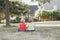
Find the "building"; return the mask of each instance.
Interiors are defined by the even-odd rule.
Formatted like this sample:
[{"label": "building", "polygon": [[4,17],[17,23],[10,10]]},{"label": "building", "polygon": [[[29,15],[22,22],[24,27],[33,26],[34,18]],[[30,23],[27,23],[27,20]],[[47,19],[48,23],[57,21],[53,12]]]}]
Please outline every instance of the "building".
[{"label": "building", "polygon": [[45,10],[60,10],[60,0],[51,0],[51,2],[49,3],[45,3],[44,6]]},{"label": "building", "polygon": [[30,10],[29,14],[32,16],[36,15],[35,14],[35,12],[38,8],[38,6],[36,5],[30,5]]}]

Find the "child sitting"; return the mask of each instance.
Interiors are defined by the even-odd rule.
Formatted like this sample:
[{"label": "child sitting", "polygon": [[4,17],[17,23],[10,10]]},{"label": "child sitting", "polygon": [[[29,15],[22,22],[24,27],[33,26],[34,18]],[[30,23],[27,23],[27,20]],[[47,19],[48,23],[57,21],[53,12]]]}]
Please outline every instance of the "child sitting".
[{"label": "child sitting", "polygon": [[21,21],[20,25],[19,23],[19,27],[18,31],[26,31],[26,25],[24,21]]},{"label": "child sitting", "polygon": [[27,25],[27,31],[34,31],[34,23],[33,25],[32,20],[29,20],[29,23]]}]

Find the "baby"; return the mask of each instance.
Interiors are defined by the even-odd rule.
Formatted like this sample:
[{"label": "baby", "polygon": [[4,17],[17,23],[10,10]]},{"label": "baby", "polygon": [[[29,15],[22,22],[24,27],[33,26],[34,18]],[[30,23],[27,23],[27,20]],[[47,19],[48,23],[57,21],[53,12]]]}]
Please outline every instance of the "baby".
[{"label": "baby", "polygon": [[29,20],[29,23],[27,25],[27,31],[34,31],[34,23],[33,25],[32,20]]},{"label": "baby", "polygon": [[26,31],[26,25],[24,21],[21,21],[19,25],[19,27],[18,31]]}]

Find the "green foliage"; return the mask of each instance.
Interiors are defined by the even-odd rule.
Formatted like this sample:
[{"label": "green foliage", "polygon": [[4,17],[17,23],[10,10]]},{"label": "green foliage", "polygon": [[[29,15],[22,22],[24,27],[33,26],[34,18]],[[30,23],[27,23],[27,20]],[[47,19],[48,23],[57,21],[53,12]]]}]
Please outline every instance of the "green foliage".
[{"label": "green foliage", "polygon": [[34,22],[38,22],[39,20],[34,18],[34,20],[33,18]]},{"label": "green foliage", "polygon": [[53,16],[60,16],[60,11],[53,11]]},{"label": "green foliage", "polygon": [[49,20],[52,20],[57,21],[55,20],[60,21],[60,11],[42,11],[42,13],[39,13],[39,17],[47,19],[46,18],[50,19],[49,18],[51,19]]},{"label": "green foliage", "polygon": [[50,16],[51,15],[50,12],[47,11],[43,11],[42,14],[42,16]]},{"label": "green foliage", "polygon": [[10,12],[15,14],[19,14],[18,15],[22,13],[25,14],[28,12],[29,12],[29,6],[22,3],[23,2],[18,3],[20,2],[11,2],[10,5],[11,5],[10,8]]},{"label": "green foliage", "polygon": [[0,12],[5,8],[5,4],[4,1],[6,0],[0,0]]},{"label": "green foliage", "polygon": [[42,13],[39,13],[39,16],[55,16],[59,17],[60,15],[60,11],[42,11]]},{"label": "green foliage", "polygon": [[52,18],[56,17],[54,18],[58,20],[59,22],[60,20],[60,11],[53,11]]},{"label": "green foliage", "polygon": [[[9,9],[10,13],[13,13],[19,15],[22,13],[23,14],[27,14],[25,13],[29,12],[29,6],[24,4],[24,3],[16,1],[17,2],[11,1],[9,1]],[[6,0],[0,0],[0,11],[1,13],[4,9],[5,11],[5,5],[4,1]]]},{"label": "green foliage", "polygon": [[42,13],[39,13],[39,16],[51,16],[52,12],[48,11],[42,11]]},{"label": "green foliage", "polygon": [[49,3],[50,3],[51,0],[45,0]]}]

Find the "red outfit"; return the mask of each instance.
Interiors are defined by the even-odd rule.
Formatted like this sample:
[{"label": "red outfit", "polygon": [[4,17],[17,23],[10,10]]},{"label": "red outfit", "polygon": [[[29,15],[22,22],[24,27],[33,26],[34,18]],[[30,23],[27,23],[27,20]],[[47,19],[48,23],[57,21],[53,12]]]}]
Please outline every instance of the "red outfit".
[{"label": "red outfit", "polygon": [[19,27],[20,31],[25,31],[26,29],[26,24],[24,23],[20,23]]}]

